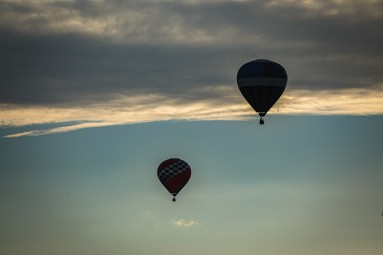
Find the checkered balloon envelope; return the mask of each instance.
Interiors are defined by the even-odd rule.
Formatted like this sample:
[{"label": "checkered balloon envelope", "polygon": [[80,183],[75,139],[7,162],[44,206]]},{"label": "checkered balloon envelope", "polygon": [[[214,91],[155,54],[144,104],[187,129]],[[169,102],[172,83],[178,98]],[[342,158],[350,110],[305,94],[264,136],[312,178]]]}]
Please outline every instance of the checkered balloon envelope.
[{"label": "checkered balloon envelope", "polygon": [[178,158],[171,158],[164,161],[158,166],[157,173],[158,177],[160,181],[164,186],[173,196],[173,201],[176,201],[175,198],[182,188],[186,185],[189,180],[191,176],[191,168],[188,163]]}]

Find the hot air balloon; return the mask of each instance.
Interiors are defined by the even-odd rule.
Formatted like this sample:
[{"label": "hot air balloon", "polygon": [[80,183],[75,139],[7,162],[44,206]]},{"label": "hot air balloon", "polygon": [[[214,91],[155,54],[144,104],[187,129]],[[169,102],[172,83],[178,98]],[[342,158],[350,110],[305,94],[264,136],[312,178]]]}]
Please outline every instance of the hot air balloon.
[{"label": "hot air balloon", "polygon": [[191,176],[191,168],[188,163],[178,158],[171,158],[164,161],[158,166],[157,173],[159,179],[164,186],[173,196],[173,202],[177,201],[175,198],[182,188],[186,185],[189,180]]},{"label": "hot air balloon", "polygon": [[272,61],[264,59],[260,59],[251,61],[241,66],[237,75],[237,84],[243,96],[251,106],[259,115],[261,117],[260,124],[264,124],[263,118],[270,109],[278,100],[284,91],[287,84],[287,74],[282,65]]}]

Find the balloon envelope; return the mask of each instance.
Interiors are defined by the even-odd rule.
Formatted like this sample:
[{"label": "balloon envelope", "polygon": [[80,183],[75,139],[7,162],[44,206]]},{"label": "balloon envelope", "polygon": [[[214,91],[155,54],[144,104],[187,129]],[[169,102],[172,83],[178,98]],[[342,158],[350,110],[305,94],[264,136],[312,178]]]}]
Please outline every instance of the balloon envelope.
[{"label": "balloon envelope", "polygon": [[158,166],[157,173],[158,177],[160,181],[164,186],[173,196],[173,201],[175,201],[175,197],[187,183],[191,176],[191,167],[184,161],[178,158],[171,158],[164,161]]},{"label": "balloon envelope", "polygon": [[252,107],[261,117],[264,116],[277,101],[284,91],[287,84],[287,74],[283,66],[275,62],[264,59],[258,59],[244,64],[239,70],[237,76],[237,84],[243,96]]}]

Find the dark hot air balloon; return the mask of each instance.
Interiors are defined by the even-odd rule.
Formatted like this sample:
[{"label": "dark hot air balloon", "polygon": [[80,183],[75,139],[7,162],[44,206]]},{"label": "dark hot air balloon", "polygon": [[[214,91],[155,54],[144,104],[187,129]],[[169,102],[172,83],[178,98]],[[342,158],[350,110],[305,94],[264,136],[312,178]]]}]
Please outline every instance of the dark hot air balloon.
[{"label": "dark hot air balloon", "polygon": [[251,106],[259,115],[261,117],[260,124],[264,124],[263,118],[270,109],[278,100],[284,91],[287,84],[287,74],[282,65],[272,61],[264,59],[258,59],[244,64],[239,70],[237,76],[237,81],[239,89],[244,97]]},{"label": "dark hot air balloon", "polygon": [[184,161],[178,158],[171,158],[164,161],[158,166],[157,173],[159,179],[164,186],[173,196],[173,201],[176,201],[175,197],[187,183],[191,176],[191,167]]}]

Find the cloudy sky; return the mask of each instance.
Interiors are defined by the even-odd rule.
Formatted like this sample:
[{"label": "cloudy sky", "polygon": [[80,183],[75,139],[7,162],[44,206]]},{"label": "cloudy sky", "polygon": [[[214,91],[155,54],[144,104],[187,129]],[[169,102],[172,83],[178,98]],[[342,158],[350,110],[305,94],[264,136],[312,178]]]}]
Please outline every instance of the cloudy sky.
[{"label": "cloudy sky", "polygon": [[237,120],[252,116],[252,111],[244,102],[237,88],[236,73],[241,65],[253,59],[266,58],[281,63],[287,70],[289,77],[288,90],[272,112],[278,110],[280,114],[381,114],[383,110],[383,84],[381,72],[383,68],[383,35],[380,30],[383,19],[383,3],[377,0],[361,1],[287,1],[223,1],[217,0],[135,1],[0,1],[0,118],[2,126],[21,126],[35,124],[56,123],[60,128],[56,130],[34,131],[22,135],[50,132],[59,132],[92,126],[100,126],[121,123],[135,123],[159,120],[180,119],[204,120],[209,119]]},{"label": "cloudy sky", "polygon": [[[381,130],[383,126],[383,0],[272,0],[268,1],[224,0],[130,0],[58,1],[8,0],[0,3],[0,205],[0,254],[37,254],[109,254],[113,255],[132,254],[192,254],[337,255],[382,254],[383,220],[383,167]],[[283,65],[289,75],[286,91],[267,116],[265,126],[259,127],[254,112],[240,94],[236,82],[237,70],[246,62],[259,58],[273,60]],[[157,164],[169,157],[180,157],[192,165],[193,177],[174,204],[155,176]]]}]

